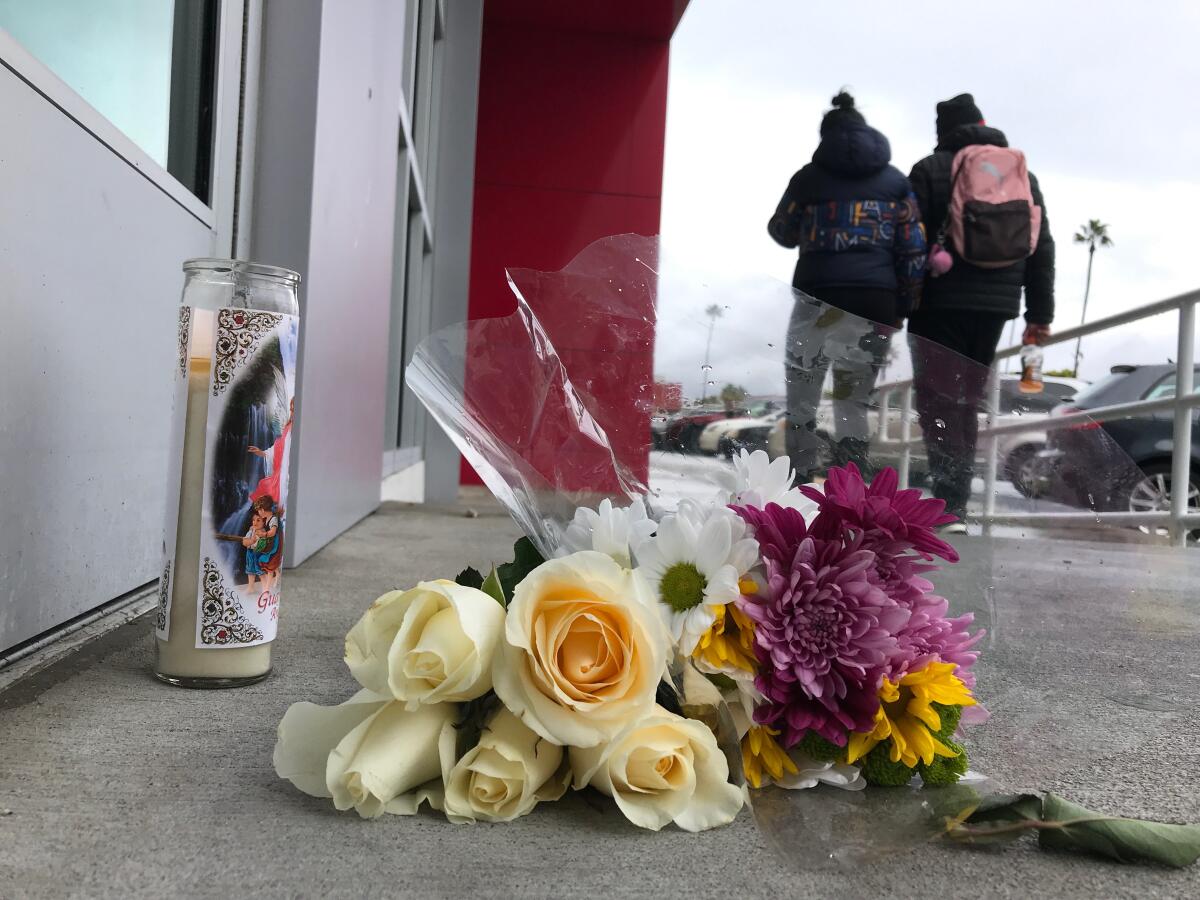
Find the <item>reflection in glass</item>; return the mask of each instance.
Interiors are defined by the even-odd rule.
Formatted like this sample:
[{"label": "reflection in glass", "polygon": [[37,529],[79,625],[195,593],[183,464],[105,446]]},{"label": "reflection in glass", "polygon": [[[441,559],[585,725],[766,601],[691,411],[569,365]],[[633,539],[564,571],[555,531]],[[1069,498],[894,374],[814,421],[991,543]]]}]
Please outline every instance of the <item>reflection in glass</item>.
[{"label": "reflection in glass", "polygon": [[85,0],[0,0],[0,26],[25,48],[204,202],[208,202],[210,193],[213,96],[219,4],[216,0]]}]

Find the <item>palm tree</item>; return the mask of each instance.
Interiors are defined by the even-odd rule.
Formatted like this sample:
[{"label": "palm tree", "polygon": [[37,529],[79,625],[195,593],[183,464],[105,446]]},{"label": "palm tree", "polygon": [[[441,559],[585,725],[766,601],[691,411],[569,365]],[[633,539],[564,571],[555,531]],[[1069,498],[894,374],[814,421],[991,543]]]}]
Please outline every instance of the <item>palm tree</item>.
[{"label": "palm tree", "polygon": [[727,383],[722,389],[719,396],[727,411],[732,411],[746,399],[748,395],[748,391],[742,386],[731,383]]},{"label": "palm tree", "polygon": [[[1093,259],[1097,246],[1108,247],[1114,245],[1108,234],[1108,225],[1096,219],[1090,220],[1075,233],[1073,239],[1076,244],[1087,244],[1089,253],[1081,326],[1085,323],[1090,286]],[[1074,363],[1075,377],[1078,377],[1082,334],[1077,340]]]},{"label": "palm tree", "polygon": [[723,315],[723,311],[720,305],[713,303],[706,308],[705,313],[710,319],[710,323],[702,370],[702,388],[699,396],[701,404],[705,400],[707,392],[708,376],[711,367],[709,362],[712,337],[716,319]]}]

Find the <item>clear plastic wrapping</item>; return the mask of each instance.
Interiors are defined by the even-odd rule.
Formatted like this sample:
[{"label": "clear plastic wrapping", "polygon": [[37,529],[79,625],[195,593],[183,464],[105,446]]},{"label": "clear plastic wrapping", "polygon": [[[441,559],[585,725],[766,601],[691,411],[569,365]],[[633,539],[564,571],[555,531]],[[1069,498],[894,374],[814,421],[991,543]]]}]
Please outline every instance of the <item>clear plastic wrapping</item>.
[{"label": "clear plastic wrapping", "polygon": [[823,782],[810,791],[768,787],[750,792],[758,824],[790,865],[858,862],[927,841],[986,794],[999,789],[1051,788],[1108,765],[1119,767],[1166,732],[1196,676],[1186,648],[1195,644],[1197,615],[1178,601],[1196,573],[1190,554],[1167,551],[1158,536],[1093,517],[1096,512],[1124,509],[1142,473],[1102,429],[1081,422],[1067,429],[1050,429],[1055,398],[1068,399],[1064,389],[1023,395],[1015,373],[995,372],[942,346],[827,305],[768,277],[719,278],[680,266],[656,239],[625,235],[597,241],[560,272],[509,271],[517,311],[507,317],[469,322],[435,333],[417,349],[406,379],[482,479],[546,558],[559,551],[578,508],[643,502],[654,521],[690,502],[729,496],[741,451],[788,458],[799,480],[821,482],[830,466],[856,465],[869,480],[888,467],[897,469],[900,486],[936,490],[967,523],[971,533],[951,539],[961,560],[926,573],[954,616],[970,613],[986,633],[976,645],[975,690],[991,721],[968,730],[972,774],[952,787],[871,788],[851,792]]}]

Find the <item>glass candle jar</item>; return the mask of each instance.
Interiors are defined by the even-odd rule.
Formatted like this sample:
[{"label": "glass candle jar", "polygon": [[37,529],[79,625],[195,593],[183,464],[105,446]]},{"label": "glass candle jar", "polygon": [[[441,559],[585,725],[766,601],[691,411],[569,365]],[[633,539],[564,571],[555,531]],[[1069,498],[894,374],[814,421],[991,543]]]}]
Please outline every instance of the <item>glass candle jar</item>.
[{"label": "glass candle jar", "polygon": [[269,673],[278,617],[283,549],[287,538],[287,475],[293,419],[298,327],[297,272],[250,262],[196,258],[183,263],[185,278],[180,312],[162,563],[156,623],[156,677],[173,685],[200,688],[233,687],[258,682]]}]

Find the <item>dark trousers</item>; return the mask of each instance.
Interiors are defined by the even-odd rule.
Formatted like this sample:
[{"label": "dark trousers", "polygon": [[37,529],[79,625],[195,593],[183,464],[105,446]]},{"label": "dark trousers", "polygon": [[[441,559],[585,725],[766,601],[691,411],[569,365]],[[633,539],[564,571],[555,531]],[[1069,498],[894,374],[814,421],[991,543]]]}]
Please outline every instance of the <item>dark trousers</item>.
[{"label": "dark trousers", "polygon": [[983,404],[992,362],[1007,319],[1004,315],[963,310],[918,312],[909,320],[908,331],[914,374],[915,404],[928,456],[932,494],[945,501],[947,512],[962,518],[965,514],[975,467],[975,456],[978,432],[978,416]]}]

